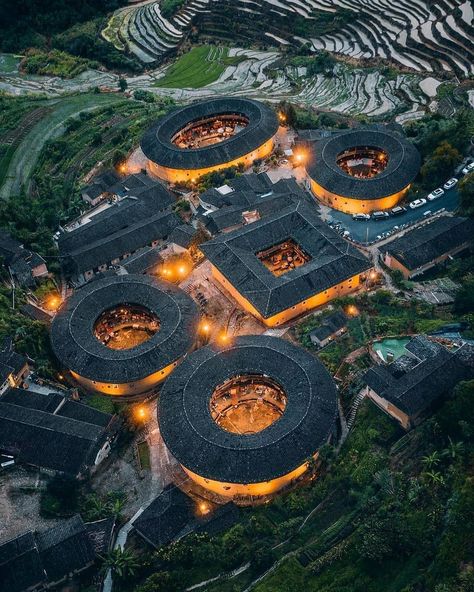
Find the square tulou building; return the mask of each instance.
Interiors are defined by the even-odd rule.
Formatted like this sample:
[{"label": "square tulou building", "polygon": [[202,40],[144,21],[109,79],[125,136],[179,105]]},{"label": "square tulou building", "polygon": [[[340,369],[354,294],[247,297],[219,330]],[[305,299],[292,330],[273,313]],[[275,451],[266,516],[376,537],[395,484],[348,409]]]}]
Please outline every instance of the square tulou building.
[{"label": "square tulou building", "polygon": [[213,275],[245,310],[259,318],[268,326],[278,326],[301,314],[326,303],[335,298],[355,291],[362,286],[371,264],[365,256],[319,219],[314,208],[303,202],[297,203],[259,221],[222,235],[202,245],[202,250],[211,262]]}]

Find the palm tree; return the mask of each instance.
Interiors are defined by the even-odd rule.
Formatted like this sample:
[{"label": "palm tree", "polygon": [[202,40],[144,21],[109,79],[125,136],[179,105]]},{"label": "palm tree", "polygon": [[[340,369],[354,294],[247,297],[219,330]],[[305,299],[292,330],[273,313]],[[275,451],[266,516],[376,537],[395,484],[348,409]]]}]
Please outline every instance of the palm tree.
[{"label": "palm tree", "polygon": [[440,485],[444,485],[445,481],[443,476],[440,472],[434,471],[430,471],[422,474],[423,477],[434,485],[436,486]]},{"label": "palm tree", "polygon": [[464,445],[462,441],[457,442],[453,442],[451,438],[448,436],[449,443],[447,447],[443,452],[443,456],[445,456],[453,460],[460,457],[464,451]]},{"label": "palm tree", "polygon": [[433,451],[432,453],[426,456],[422,457],[421,461],[426,468],[431,469],[437,466],[440,462],[440,456],[438,451]]},{"label": "palm tree", "polygon": [[121,578],[125,578],[129,576],[133,576],[140,564],[137,557],[133,552],[118,547],[109,552],[105,559],[104,566],[112,571],[112,574]]}]

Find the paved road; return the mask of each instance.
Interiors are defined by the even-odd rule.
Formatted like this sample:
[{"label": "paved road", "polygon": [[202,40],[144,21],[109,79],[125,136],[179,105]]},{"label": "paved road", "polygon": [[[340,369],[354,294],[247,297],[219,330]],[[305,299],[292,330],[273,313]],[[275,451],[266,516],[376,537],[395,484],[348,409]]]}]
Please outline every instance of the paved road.
[{"label": "paved road", "polygon": [[346,229],[350,232],[352,238],[357,241],[363,243],[371,242],[375,241],[377,236],[394,228],[394,226],[400,226],[407,223],[413,224],[423,218],[424,212],[429,211],[434,213],[444,208],[448,211],[453,211],[457,209],[459,202],[458,191],[455,189],[446,192],[444,196],[419,208],[415,210],[408,209],[406,213],[398,216],[392,216],[388,219],[377,221],[372,220],[366,221],[356,221],[352,219],[352,216],[335,210],[331,210],[327,218],[328,221],[337,221]]}]

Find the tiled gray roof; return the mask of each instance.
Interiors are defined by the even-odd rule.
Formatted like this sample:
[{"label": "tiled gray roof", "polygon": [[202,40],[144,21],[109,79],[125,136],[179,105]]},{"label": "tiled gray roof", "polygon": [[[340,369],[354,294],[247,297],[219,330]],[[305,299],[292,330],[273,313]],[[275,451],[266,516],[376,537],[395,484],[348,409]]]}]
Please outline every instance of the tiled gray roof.
[{"label": "tiled gray roof", "polygon": [[[278,128],[278,121],[274,111],[262,103],[253,100],[231,97],[223,97],[192,104],[177,110],[162,118],[145,133],[140,146],[148,159],[162,166],[174,169],[199,169],[229,162],[256,149],[268,140],[273,137]],[[249,120],[249,124],[240,132],[226,140],[216,144],[196,149],[183,150],[178,147],[171,142],[171,138],[189,122],[218,114],[240,114],[246,116]]]},{"label": "tiled gray roof", "polygon": [[[304,350],[283,339],[267,336],[241,336],[225,349],[212,344],[189,355],[168,378],[160,394],[158,417],[161,434],[171,453],[182,465],[201,476],[223,482],[238,483],[252,483],[266,481],[288,473],[299,466],[322,446],[336,428],[337,394],[334,381],[319,360]],[[286,408],[280,419],[261,432],[248,435],[241,435],[225,431],[214,422],[209,411],[210,398],[216,387],[230,378],[244,374],[258,374],[268,376],[281,385],[287,396]]]},{"label": "tiled gray roof", "polygon": [[[343,239],[317,216],[317,212],[312,206],[300,201],[272,215],[205,243],[201,248],[209,260],[225,277],[259,312],[264,318],[268,318],[336,285],[341,282],[369,269],[372,265],[363,254]],[[259,252],[289,238],[294,240],[312,257],[309,262],[279,277],[274,276],[255,255]]]},{"label": "tiled gray roof", "polygon": [[[354,130],[345,131],[324,139],[314,144],[311,157],[307,166],[307,171],[310,177],[326,190],[345,197],[367,200],[376,199],[396,193],[412,182],[418,173],[420,165],[420,156],[415,146],[401,136],[387,130],[359,128]],[[345,150],[356,146],[365,146],[382,148],[388,155],[388,162],[385,170],[373,178],[367,179],[356,178],[344,172],[336,163],[337,156]]]},{"label": "tiled gray roof", "polygon": [[430,223],[414,229],[384,246],[384,250],[411,271],[434,261],[441,256],[461,246],[474,240],[474,220],[461,217],[442,216]]},{"label": "tiled gray roof", "polygon": [[[187,294],[172,284],[159,281],[149,276],[139,275],[123,275],[104,278],[90,283],[79,289],[65,302],[56,315],[51,328],[51,337],[53,349],[60,362],[66,367],[86,378],[102,382],[127,383],[144,378],[176,361],[188,351],[194,343],[199,316],[197,306]],[[101,313],[110,308],[125,303],[132,303],[143,306],[153,312],[160,320],[160,329],[150,339],[136,347],[125,350],[114,350],[103,345],[94,335],[94,324]]]},{"label": "tiled gray roof", "polygon": [[471,351],[468,357],[463,356],[465,345],[459,350],[453,353],[442,347],[437,352],[433,352],[413,367],[407,367],[402,373],[396,363],[385,366],[375,366],[366,373],[365,380],[369,387],[381,397],[385,399],[410,416],[414,416],[422,412],[432,404],[442,395],[452,390],[457,383],[474,377],[473,356]]}]

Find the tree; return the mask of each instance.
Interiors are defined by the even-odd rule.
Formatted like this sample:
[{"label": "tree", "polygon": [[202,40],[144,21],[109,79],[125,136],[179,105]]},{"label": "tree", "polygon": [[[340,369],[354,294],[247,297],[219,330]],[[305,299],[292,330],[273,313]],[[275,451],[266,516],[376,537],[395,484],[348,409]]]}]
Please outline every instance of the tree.
[{"label": "tree", "polygon": [[455,298],[454,309],[457,313],[465,314],[466,313],[474,313],[474,275],[470,274],[463,280],[463,284],[461,288],[457,293]]},{"label": "tree", "polygon": [[433,451],[432,453],[426,456],[422,457],[421,461],[426,468],[431,469],[437,466],[440,462],[440,455],[438,451]]},{"label": "tree", "polygon": [[126,79],[122,77],[120,77],[118,82],[120,91],[123,92],[128,88],[128,84]]},{"label": "tree", "polygon": [[109,552],[105,559],[104,566],[112,571],[113,576],[118,576],[119,579],[125,579],[135,574],[137,569],[140,567],[140,563],[136,555],[130,551],[119,547]]},{"label": "tree", "polygon": [[460,181],[458,186],[458,190],[461,200],[460,206],[463,213],[469,216],[474,217],[474,172],[472,172],[467,175]]},{"label": "tree", "polygon": [[462,154],[447,141],[442,141],[429,157],[422,167],[421,172],[423,183],[426,187],[431,188],[441,184],[447,177],[452,175],[454,169],[462,160]]}]

